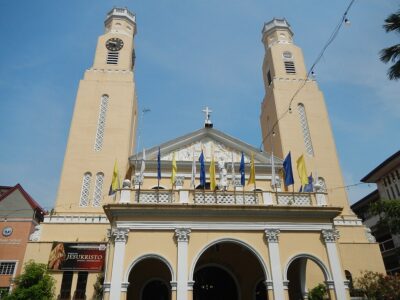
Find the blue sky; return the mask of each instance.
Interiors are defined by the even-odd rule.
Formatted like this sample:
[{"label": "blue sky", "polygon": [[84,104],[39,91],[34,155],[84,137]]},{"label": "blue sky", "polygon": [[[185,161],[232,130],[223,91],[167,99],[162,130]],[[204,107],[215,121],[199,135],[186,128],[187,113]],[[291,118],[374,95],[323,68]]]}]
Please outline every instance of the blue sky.
[{"label": "blue sky", "polygon": [[[144,118],[142,130],[142,145],[149,147],[202,127],[203,119],[202,108],[208,104],[213,110],[213,120],[216,128],[258,147],[261,141],[259,122],[260,105],[264,95],[261,69],[264,51],[261,41],[261,29],[264,22],[276,17],[286,17],[295,33],[295,43],[302,47],[308,68],[314,60],[350,1],[305,0],[301,1],[277,0],[201,0],[181,1],[175,0],[97,1],[0,1],[1,12],[2,44],[0,50],[0,101],[1,107],[0,130],[2,141],[0,149],[0,185],[14,185],[19,182],[34,198],[47,208],[51,208],[55,200],[78,83],[86,69],[91,66],[98,36],[103,33],[103,23],[106,13],[114,6],[126,6],[137,15],[138,34],[135,39],[137,60],[135,72],[139,107],[152,109]],[[387,66],[379,61],[378,52],[382,48],[399,42],[399,36],[385,33],[381,26],[386,16],[400,8],[397,0],[357,0],[349,14],[352,26],[343,28],[316,68],[317,80],[325,96],[336,141],[337,148],[346,184],[354,184],[378,164],[399,149],[400,82],[390,82],[386,76]],[[350,203],[373,190],[372,186],[364,185],[348,189]]]}]

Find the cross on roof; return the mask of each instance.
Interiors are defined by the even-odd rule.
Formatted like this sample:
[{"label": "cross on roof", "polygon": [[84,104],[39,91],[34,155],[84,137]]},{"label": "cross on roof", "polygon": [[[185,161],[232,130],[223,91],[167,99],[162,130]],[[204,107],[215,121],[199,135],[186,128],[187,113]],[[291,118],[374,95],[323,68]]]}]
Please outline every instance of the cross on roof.
[{"label": "cross on roof", "polygon": [[212,110],[208,108],[208,106],[206,106],[206,108],[201,111],[205,113],[205,127],[210,127],[214,126],[212,124],[212,120],[211,122],[210,116],[212,112]]}]

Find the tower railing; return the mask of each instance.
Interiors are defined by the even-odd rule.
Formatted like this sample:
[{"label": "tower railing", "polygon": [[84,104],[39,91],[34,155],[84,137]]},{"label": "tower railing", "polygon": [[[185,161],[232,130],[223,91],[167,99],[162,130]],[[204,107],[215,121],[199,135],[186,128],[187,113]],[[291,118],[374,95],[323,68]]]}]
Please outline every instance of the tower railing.
[{"label": "tower railing", "polygon": [[204,205],[240,205],[263,206],[308,206],[317,207],[328,206],[327,192],[314,192],[310,193],[302,192],[297,193],[289,192],[261,191],[262,190],[248,191],[239,190],[233,191],[222,191],[220,190],[214,191],[198,189],[137,189],[126,188],[120,190],[119,203],[152,204],[169,204]]}]

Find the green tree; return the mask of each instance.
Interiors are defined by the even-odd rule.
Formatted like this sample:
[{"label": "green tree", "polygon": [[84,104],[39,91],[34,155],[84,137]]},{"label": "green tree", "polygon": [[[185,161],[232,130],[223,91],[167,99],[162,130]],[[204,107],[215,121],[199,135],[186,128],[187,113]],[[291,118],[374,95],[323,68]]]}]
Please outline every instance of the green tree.
[{"label": "green tree", "polygon": [[101,300],[103,297],[103,289],[104,275],[105,274],[101,273],[97,276],[95,284],[93,285],[94,289],[93,300]]},{"label": "green tree", "polygon": [[[390,47],[382,49],[380,52],[380,58],[384,63],[392,62],[393,64],[388,71],[388,76],[390,80],[396,80],[400,79],[400,44],[397,44]],[[400,9],[396,13],[392,14],[385,20],[385,24],[383,26],[386,32],[393,32],[400,33]]]},{"label": "green tree", "polygon": [[361,273],[361,277],[357,278],[355,282],[356,287],[370,300],[396,300],[400,299],[400,275],[386,275],[376,272],[369,271],[365,271]]},{"label": "green tree", "polygon": [[322,300],[327,299],[328,295],[326,286],[325,285],[321,283],[322,284],[319,284],[315,287],[309,291],[308,298],[308,300]]},{"label": "green tree", "polygon": [[55,281],[53,277],[48,274],[46,264],[41,264],[30,261],[25,264],[25,268],[23,273],[15,278],[15,282],[16,288],[8,295],[1,299],[5,300],[50,300],[54,299]]},{"label": "green tree", "polygon": [[378,226],[389,228],[389,229],[392,234],[396,234],[400,233],[400,199],[390,200],[384,199],[371,204],[369,209],[371,214],[379,216]]}]

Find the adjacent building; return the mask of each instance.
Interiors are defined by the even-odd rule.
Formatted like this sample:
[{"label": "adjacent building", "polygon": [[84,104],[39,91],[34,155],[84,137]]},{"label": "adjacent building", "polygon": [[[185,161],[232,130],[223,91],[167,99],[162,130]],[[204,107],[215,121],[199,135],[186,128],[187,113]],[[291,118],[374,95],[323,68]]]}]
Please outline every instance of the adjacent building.
[{"label": "adjacent building", "polygon": [[27,244],[30,238],[35,240],[35,233],[39,227],[39,223],[43,221],[45,213],[44,209],[26,192],[20,184],[13,186],[0,186],[0,228],[1,232],[0,243],[0,295],[13,289],[13,279],[20,274],[22,267]]},{"label": "adjacent building", "polygon": [[353,210],[366,226],[371,229],[371,233],[379,244],[387,273],[392,275],[400,272],[400,236],[391,234],[390,229],[381,226],[377,226],[379,220],[379,216],[370,214],[369,210],[370,204],[379,201],[383,199],[398,200],[400,201],[400,151],[398,151],[384,161],[360,180],[365,183],[377,184],[377,189],[372,192],[351,206]]},{"label": "adjacent building", "polygon": [[[315,80],[308,78],[301,49],[293,43],[293,31],[286,19],[275,19],[263,25],[262,40],[265,51],[263,72],[266,95],[262,103],[260,120],[263,134],[263,151],[215,128],[208,107],[203,127],[139,153],[132,154],[136,138],[137,106],[134,72],[136,16],[125,8],[114,8],[107,14],[104,34],[99,37],[93,66],[86,71],[79,86],[54,213],[46,217],[40,228],[40,238],[29,243],[26,258],[47,263],[57,283],[56,288],[58,299],[89,299],[95,295],[94,283],[104,277],[104,299],[197,299],[306,299],[308,291],[320,283],[327,284],[330,299],[350,299],[347,274],[355,276],[367,268],[376,271],[384,271],[378,245],[370,240],[365,227],[350,209],[344,189],[330,189],[344,185],[323,96]],[[282,178],[283,160],[290,150],[292,154],[294,169],[296,159],[302,155],[309,171],[313,173],[312,188],[300,194],[297,176],[295,186],[285,187]],[[118,173],[122,186],[109,196],[111,182],[118,186]],[[301,86],[301,90],[292,102],[290,97]],[[291,113],[285,118],[280,118],[288,109]]]}]

